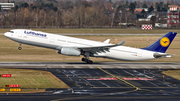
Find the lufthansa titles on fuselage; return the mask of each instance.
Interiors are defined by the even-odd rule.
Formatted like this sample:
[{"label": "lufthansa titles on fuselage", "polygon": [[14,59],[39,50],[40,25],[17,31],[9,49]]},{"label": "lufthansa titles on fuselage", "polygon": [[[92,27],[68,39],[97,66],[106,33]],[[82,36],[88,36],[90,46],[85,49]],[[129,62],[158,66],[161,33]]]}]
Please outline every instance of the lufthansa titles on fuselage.
[{"label": "lufthansa titles on fuselage", "polygon": [[31,31],[24,31],[25,34],[34,36],[43,37],[47,37],[47,35],[45,34],[38,33]]}]

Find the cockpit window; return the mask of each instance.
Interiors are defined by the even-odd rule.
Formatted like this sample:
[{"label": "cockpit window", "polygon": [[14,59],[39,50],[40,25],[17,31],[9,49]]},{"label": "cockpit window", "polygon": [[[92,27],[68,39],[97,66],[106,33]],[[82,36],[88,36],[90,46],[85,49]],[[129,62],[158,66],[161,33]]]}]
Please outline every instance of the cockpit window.
[{"label": "cockpit window", "polygon": [[14,31],[9,31],[10,33],[14,33]]}]

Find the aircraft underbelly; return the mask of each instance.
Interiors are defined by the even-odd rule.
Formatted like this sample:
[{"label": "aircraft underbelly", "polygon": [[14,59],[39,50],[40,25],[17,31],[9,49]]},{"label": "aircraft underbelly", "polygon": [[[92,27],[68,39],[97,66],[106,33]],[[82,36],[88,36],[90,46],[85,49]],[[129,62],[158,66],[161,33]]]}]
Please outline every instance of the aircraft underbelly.
[{"label": "aircraft underbelly", "polygon": [[127,52],[125,51],[115,51],[111,50],[111,52],[106,53],[106,57],[109,58],[118,60],[133,61],[145,60],[149,60],[154,58],[151,53],[147,54],[148,53],[144,54],[143,52],[137,52],[133,51],[135,52],[131,51],[132,52],[128,51]]}]

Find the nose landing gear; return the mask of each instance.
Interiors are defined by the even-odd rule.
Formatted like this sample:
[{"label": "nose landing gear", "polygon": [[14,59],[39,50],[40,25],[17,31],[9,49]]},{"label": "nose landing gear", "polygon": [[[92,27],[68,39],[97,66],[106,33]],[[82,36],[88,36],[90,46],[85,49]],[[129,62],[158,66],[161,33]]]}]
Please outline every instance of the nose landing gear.
[{"label": "nose landing gear", "polygon": [[21,50],[22,49],[21,44],[20,42],[19,45],[18,49]]}]

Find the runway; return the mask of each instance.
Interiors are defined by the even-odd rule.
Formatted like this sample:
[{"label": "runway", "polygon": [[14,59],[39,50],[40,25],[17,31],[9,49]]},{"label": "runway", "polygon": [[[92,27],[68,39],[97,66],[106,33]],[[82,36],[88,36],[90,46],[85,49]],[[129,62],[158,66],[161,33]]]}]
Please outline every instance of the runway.
[{"label": "runway", "polygon": [[46,101],[52,100],[53,101],[63,101],[67,100],[76,101],[107,101],[111,100],[116,101],[122,100],[129,101],[143,101],[145,100],[150,101],[154,100],[155,101],[163,100],[164,101],[178,101],[180,97],[180,81],[168,76],[163,76],[162,71],[180,69],[180,63],[140,63],[134,62],[122,63],[116,62],[118,63],[99,63],[91,64],[79,63],[75,63],[63,62],[65,63],[57,62],[0,62],[0,68],[16,68],[31,69],[48,71],[55,75],[56,77],[60,79],[69,86],[72,88],[70,89],[49,89],[45,93],[31,94],[0,94],[1,100],[9,100],[18,101],[23,99],[29,101],[34,100],[32,101],[37,101],[41,100]]},{"label": "runway", "polygon": [[180,69],[180,63],[161,63],[163,62],[157,63],[159,62],[155,63],[147,62],[148,63],[142,62],[96,62],[93,64],[87,64],[83,62],[0,62],[0,68],[8,67],[17,68],[17,67],[22,68],[88,68],[92,69],[94,68],[96,69],[98,67],[102,68],[117,69]]}]

